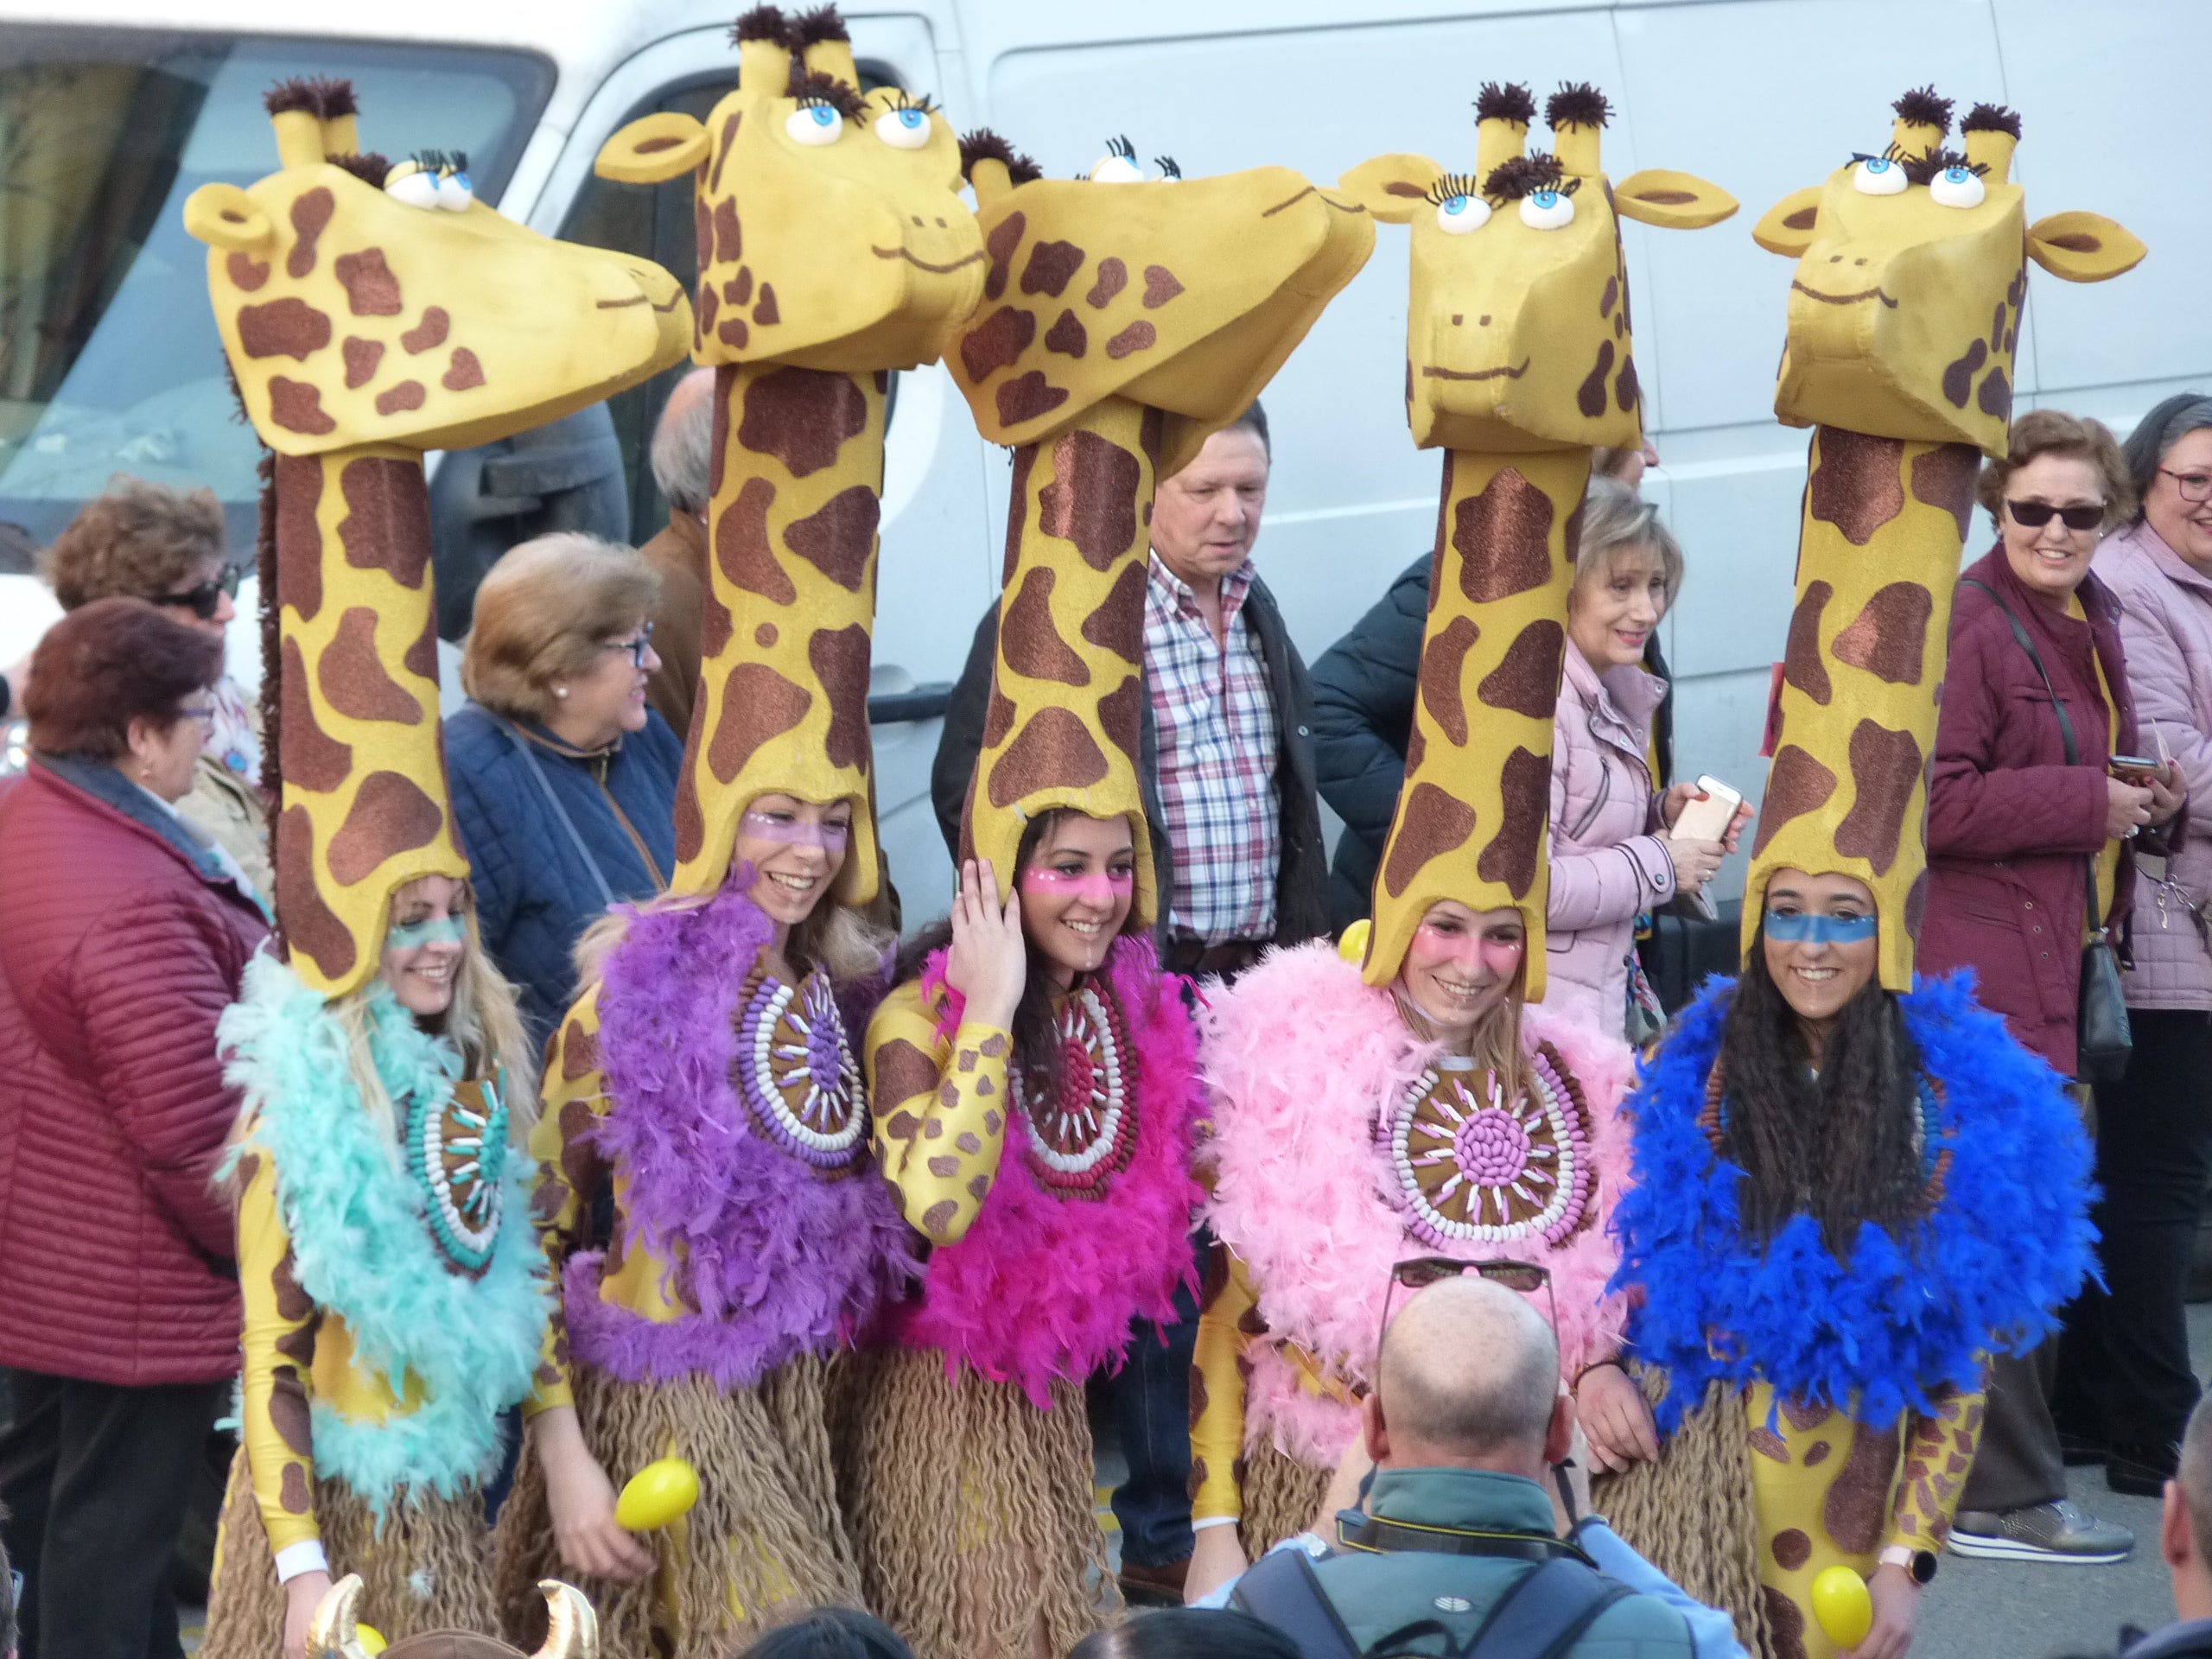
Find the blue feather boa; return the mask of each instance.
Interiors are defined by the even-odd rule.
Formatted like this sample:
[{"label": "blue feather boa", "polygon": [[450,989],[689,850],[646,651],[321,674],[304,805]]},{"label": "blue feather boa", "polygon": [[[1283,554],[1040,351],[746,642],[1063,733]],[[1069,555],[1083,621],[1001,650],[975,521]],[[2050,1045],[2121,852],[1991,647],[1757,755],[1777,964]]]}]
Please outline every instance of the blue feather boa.
[{"label": "blue feather boa", "polygon": [[[530,1219],[524,1158],[511,1155],[504,1180],[502,1225],[486,1272],[474,1280],[450,1270],[433,1239],[425,1197],[403,1167],[400,1147],[378,1135],[350,1071],[346,1039],[323,999],[272,956],[260,955],[248,965],[242,997],[222,1014],[218,1038],[229,1057],[226,1077],[245,1095],[251,1128],[223,1166],[226,1176],[249,1149],[273,1160],[279,1213],[291,1241],[297,1281],[316,1306],[342,1319],[353,1342],[355,1361],[404,1398],[410,1376],[420,1384],[421,1405],[379,1421],[347,1420],[319,1400],[313,1402],[313,1449],[320,1474],[339,1477],[383,1519],[389,1503],[412,1487],[448,1497],[495,1472],[503,1450],[499,1416],[530,1392],[552,1300],[544,1260]],[[430,1036],[378,981],[370,995],[370,1049],[385,1088],[403,1118],[410,1098],[448,1095],[461,1064],[453,1046]]]},{"label": "blue feather boa", "polygon": [[1925,1073],[1942,1084],[1941,1144],[1953,1154],[1941,1201],[1903,1242],[1878,1225],[1864,1225],[1847,1262],[1831,1255],[1813,1217],[1793,1216],[1762,1251],[1738,1228],[1739,1166],[1718,1157],[1700,1121],[1733,983],[1713,982],[1685,1012],[1626,1107],[1636,1119],[1633,1184],[1613,1211],[1624,1256],[1614,1286],[1641,1286],[1643,1301],[1630,1320],[1629,1342],[1642,1360],[1667,1368],[1673,1380],[1657,1417],[1669,1433],[1716,1378],[1737,1388],[1762,1378],[1786,1395],[1842,1408],[1873,1427],[1887,1427],[1905,1410],[1929,1411],[1936,1389],[1977,1390],[1987,1351],[2023,1351],[2047,1334],[2093,1266],[2089,1143],[2061,1079],[1974,1001],[1967,979],[1922,980],[1901,1002]]}]

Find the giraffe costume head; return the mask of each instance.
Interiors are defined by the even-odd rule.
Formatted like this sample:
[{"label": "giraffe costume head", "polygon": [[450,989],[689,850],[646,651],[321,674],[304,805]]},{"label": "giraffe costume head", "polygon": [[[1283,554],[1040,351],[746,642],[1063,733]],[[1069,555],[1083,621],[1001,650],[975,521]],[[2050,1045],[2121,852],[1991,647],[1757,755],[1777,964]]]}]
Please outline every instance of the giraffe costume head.
[{"label": "giraffe costume head", "polygon": [[2091,283],[2121,274],[2145,256],[2143,243],[2106,217],[2073,211],[2027,223],[2022,188],[2009,178],[2021,122],[2010,110],[1976,105],[1961,124],[1962,149],[1946,149],[1952,104],[1924,88],[1898,99],[1889,146],[1851,157],[1823,184],[1794,193],[1767,212],[1753,232],[1761,246],[1796,258],[1776,405],[1785,423],[1815,426],[1780,703],[1781,729],[1757,835],[1744,912],[1744,948],[1751,948],[1773,870],[1848,874],[1869,885],[1878,907],[1881,983],[1909,991],[1925,888],[1926,768],[1935,738],[1953,591],[1981,456],[2005,454],[2012,404],[2013,364],[2031,258],[2063,280]]},{"label": "giraffe costume head", "polygon": [[682,113],[651,115],[614,134],[598,157],[602,177],[645,183],[694,174],[699,259],[695,359],[718,368],[710,514],[713,565],[702,636],[703,664],[677,807],[677,891],[712,891],[726,879],[740,815],[763,791],[784,791],[813,802],[851,801],[854,835],[835,893],[844,903],[866,903],[878,887],[867,707],[888,372],[935,360],[982,286],[984,256],[974,216],[961,200],[958,143],[941,113],[894,88],[862,94],[845,29],[830,7],[793,20],[765,5],[738,20],[739,81],[702,124]]},{"label": "giraffe costume head", "polygon": [[1280,167],[1192,180],[1143,177],[1133,165],[1102,166],[1091,180],[1046,181],[993,135],[976,134],[966,149],[988,263],[978,310],[947,360],[984,437],[1015,448],[1008,538],[992,690],[978,761],[963,812],[963,855],[987,858],[1010,887],[1025,827],[1045,812],[1065,808],[1131,821],[1137,861],[1133,926],[1154,921],[1159,897],[1138,779],[1143,618],[1154,489],[1249,404],[1373,250],[1372,223],[1365,210]]},{"label": "giraffe costume head", "polygon": [[1447,898],[1479,911],[1518,907],[1526,930],[1526,995],[1542,998],[1550,753],[1581,504],[1593,446],[1637,447],[1643,435],[1619,219],[1684,230],[1710,226],[1736,211],[1734,198],[1688,173],[1646,169],[1611,185],[1600,162],[1608,102],[1589,86],[1564,86],[1547,101],[1553,152],[1526,151],[1535,100],[1526,87],[1491,84],[1480,89],[1474,169],[1455,173],[1421,156],[1384,155],[1351,169],[1342,182],[1379,218],[1411,227],[1406,399],[1416,446],[1447,450],[1429,606],[1404,785],[1377,880],[1363,975],[1371,985],[1391,982],[1425,913]]},{"label": "giraffe costume head", "polygon": [[423,451],[473,446],[560,417],[645,378],[680,358],[690,331],[688,302],[673,277],[648,262],[541,238],[472,199],[462,162],[439,156],[396,168],[358,150],[355,97],[345,81],[302,80],[280,84],[268,97],[281,169],[244,189],[224,182],[201,186],[184,204],[186,228],[209,245],[207,288],[246,415],[275,455],[272,497],[264,502],[264,610],[278,615],[264,702],[283,784],[275,842],[276,909],[292,963],[308,984],[333,997],[355,990],[377,970],[391,893],[421,875],[468,874],[452,835],[439,725],[436,643]]}]

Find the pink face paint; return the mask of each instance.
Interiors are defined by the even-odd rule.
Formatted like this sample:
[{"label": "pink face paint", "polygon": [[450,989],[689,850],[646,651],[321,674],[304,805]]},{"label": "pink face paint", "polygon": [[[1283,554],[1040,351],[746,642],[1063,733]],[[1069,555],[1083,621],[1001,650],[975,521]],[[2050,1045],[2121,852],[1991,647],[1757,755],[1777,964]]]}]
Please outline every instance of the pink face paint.
[{"label": "pink face paint", "polygon": [[742,815],[741,833],[755,839],[787,844],[815,847],[831,853],[842,852],[849,844],[849,825],[773,818],[748,810]]},{"label": "pink face paint", "polygon": [[1126,896],[1133,891],[1134,872],[1127,870],[1100,872],[1064,872],[1049,868],[1033,867],[1024,871],[1018,884],[1022,892],[1071,898],[1102,910],[1112,909],[1117,896]]},{"label": "pink face paint", "polygon": [[1464,931],[1448,934],[1432,923],[1423,922],[1418,929],[1433,961],[1449,961],[1466,972],[1478,963],[1492,979],[1508,979],[1517,970],[1524,951],[1526,940],[1504,938],[1493,935],[1477,936]]}]

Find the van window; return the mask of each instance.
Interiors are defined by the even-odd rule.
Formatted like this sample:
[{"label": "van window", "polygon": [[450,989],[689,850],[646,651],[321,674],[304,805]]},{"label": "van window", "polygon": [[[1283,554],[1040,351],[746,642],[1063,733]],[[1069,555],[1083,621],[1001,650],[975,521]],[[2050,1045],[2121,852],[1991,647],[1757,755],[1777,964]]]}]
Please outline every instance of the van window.
[{"label": "van window", "polygon": [[498,200],[553,83],[552,66],[532,54],[107,28],[16,26],[0,34],[0,541],[12,526],[43,545],[115,472],[213,488],[226,506],[234,556],[251,556],[257,511],[258,441],[238,415],[205,286],[206,251],[181,226],[183,199],[211,180],[248,185],[274,170],[277,159],[262,98],[274,81],[309,73],[350,78],[360,94],[363,145],[396,157],[428,147],[466,151],[478,194]]}]

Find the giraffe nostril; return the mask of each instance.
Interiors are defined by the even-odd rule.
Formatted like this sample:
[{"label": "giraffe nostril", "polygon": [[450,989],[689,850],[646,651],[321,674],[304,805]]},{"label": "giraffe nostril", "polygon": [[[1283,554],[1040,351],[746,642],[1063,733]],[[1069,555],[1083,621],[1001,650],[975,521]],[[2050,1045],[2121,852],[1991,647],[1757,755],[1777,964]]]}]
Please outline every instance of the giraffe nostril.
[{"label": "giraffe nostril", "polygon": [[1859,257],[1854,260],[1855,266],[1862,267],[1866,265],[1867,262],[1866,258],[1862,257]]},{"label": "giraffe nostril", "polygon": [[1478,317],[1478,327],[1486,327],[1490,325],[1491,318],[1490,314],[1483,314]]},{"label": "giraffe nostril", "polygon": [[1458,327],[1462,325],[1464,314],[1452,314],[1451,320],[1452,326]]},{"label": "giraffe nostril", "polygon": [[924,226],[924,220],[919,215],[911,216],[912,224],[918,227]]},{"label": "giraffe nostril", "polygon": [[938,228],[949,228],[946,219],[942,217],[938,217],[935,221]]},{"label": "giraffe nostril", "polygon": [[1842,258],[1842,255],[1834,255],[1831,257],[1831,263],[1840,263]]}]

